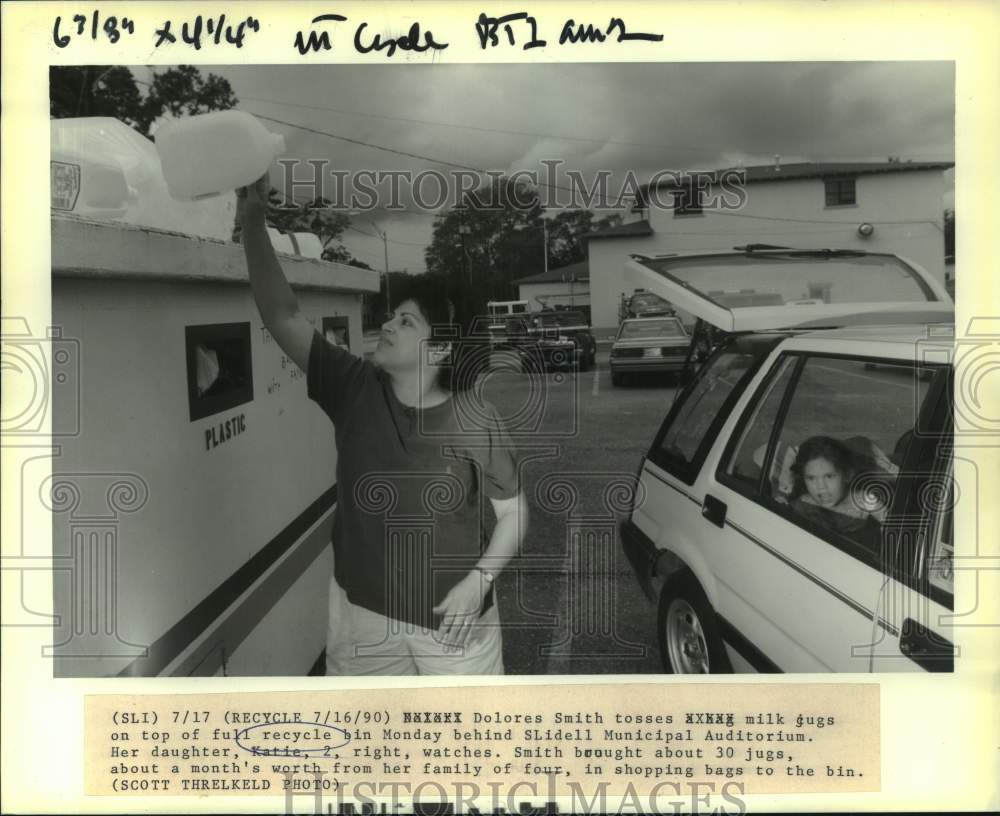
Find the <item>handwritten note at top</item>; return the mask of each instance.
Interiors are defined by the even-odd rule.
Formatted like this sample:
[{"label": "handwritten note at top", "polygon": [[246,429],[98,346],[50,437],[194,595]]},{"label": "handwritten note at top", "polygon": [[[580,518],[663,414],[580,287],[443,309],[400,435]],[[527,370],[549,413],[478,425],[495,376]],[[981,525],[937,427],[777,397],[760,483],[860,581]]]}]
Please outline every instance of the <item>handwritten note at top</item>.
[{"label": "handwritten note at top", "polygon": [[[133,19],[105,14],[99,8],[69,17],[55,16],[52,28],[53,43],[62,50],[79,40],[102,41],[113,47],[125,37],[150,36],[154,49],[186,48],[200,50],[204,47],[242,48],[250,35],[267,29],[260,18],[197,15],[189,18],[168,18],[143,33]],[[313,17],[306,26],[298,30],[289,46],[300,56],[336,50],[343,23],[345,45],[360,54],[390,59],[398,53],[438,52],[448,48],[450,43],[438,41],[428,23],[410,20],[400,28],[405,34],[391,36],[373,30],[369,21],[352,22],[345,16],[333,12]],[[469,34],[476,37],[480,50],[516,47],[525,50],[547,47],[550,41],[544,37],[537,19],[525,10],[496,16],[481,13],[469,27]],[[557,46],[583,46],[641,41],[654,43],[663,42],[663,34],[631,31],[623,18],[611,17],[606,25],[565,19],[552,41]]]}]

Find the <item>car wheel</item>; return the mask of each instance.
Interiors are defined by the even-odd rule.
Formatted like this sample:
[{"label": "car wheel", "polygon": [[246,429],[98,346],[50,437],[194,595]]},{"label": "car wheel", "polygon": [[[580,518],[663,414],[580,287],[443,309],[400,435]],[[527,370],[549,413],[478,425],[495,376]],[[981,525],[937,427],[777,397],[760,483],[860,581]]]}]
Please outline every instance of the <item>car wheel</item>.
[{"label": "car wheel", "polygon": [[661,657],[665,673],[688,674],[731,673],[732,669],[722,640],[718,633],[713,609],[699,584],[689,572],[685,571],[668,580],[660,594],[658,613],[658,633]]},{"label": "car wheel", "polygon": [[613,386],[620,387],[623,383],[623,375],[612,371],[611,377],[611,381]]},{"label": "car wheel", "polygon": [[592,370],[594,366],[594,354],[589,351],[584,353],[581,357],[579,365],[579,370],[582,372],[586,372]]}]

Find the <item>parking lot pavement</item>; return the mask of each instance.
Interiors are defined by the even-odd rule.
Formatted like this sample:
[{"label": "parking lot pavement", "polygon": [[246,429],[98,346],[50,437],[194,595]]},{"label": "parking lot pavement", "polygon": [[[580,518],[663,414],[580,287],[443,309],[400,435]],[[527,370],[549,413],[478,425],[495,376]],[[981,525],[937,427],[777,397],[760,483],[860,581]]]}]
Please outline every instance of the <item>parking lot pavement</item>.
[{"label": "parking lot pavement", "polygon": [[642,593],[620,546],[616,522],[628,512],[623,489],[636,478],[639,465],[676,392],[670,380],[650,380],[625,388],[612,388],[605,350],[595,370],[578,374],[553,372],[540,376],[496,370],[483,383],[483,394],[505,418],[523,463],[523,485],[531,507],[531,523],[521,554],[499,578],[499,600],[504,622],[505,667],[510,674],[550,674],[657,673],[661,669],[656,643],[656,609]]}]

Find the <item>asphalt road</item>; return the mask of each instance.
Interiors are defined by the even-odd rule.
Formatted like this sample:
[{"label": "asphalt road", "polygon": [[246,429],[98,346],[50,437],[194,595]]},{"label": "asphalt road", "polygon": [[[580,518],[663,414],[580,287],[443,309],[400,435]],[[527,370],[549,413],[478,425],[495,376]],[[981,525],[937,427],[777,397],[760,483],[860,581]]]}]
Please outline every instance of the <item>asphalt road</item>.
[{"label": "asphalt road", "polygon": [[552,373],[537,376],[496,369],[482,384],[484,397],[495,405],[505,419],[522,462],[522,483],[531,507],[530,528],[519,557],[502,573],[497,587],[503,626],[505,667],[509,674],[554,674],[657,673],[661,671],[656,638],[656,610],[642,592],[621,548],[616,522],[627,514],[628,494],[643,457],[676,392],[670,378],[645,380],[624,388],[611,387],[606,350],[599,354],[597,370],[580,374]]}]

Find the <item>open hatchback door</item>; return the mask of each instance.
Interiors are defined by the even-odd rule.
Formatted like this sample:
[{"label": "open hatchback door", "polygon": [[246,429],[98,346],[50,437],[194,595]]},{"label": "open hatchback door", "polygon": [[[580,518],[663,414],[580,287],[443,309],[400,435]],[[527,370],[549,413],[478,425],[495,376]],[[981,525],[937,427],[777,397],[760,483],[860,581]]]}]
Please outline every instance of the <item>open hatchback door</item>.
[{"label": "open hatchback door", "polygon": [[940,322],[953,320],[955,305],[942,284],[918,266],[895,255],[854,250],[748,249],[744,251],[669,255],[653,257],[633,256],[625,265],[626,280],[631,286],[647,289],[695,317],[727,332],[738,332],[806,327],[836,327],[858,322],[875,322],[884,314],[887,321]]}]

